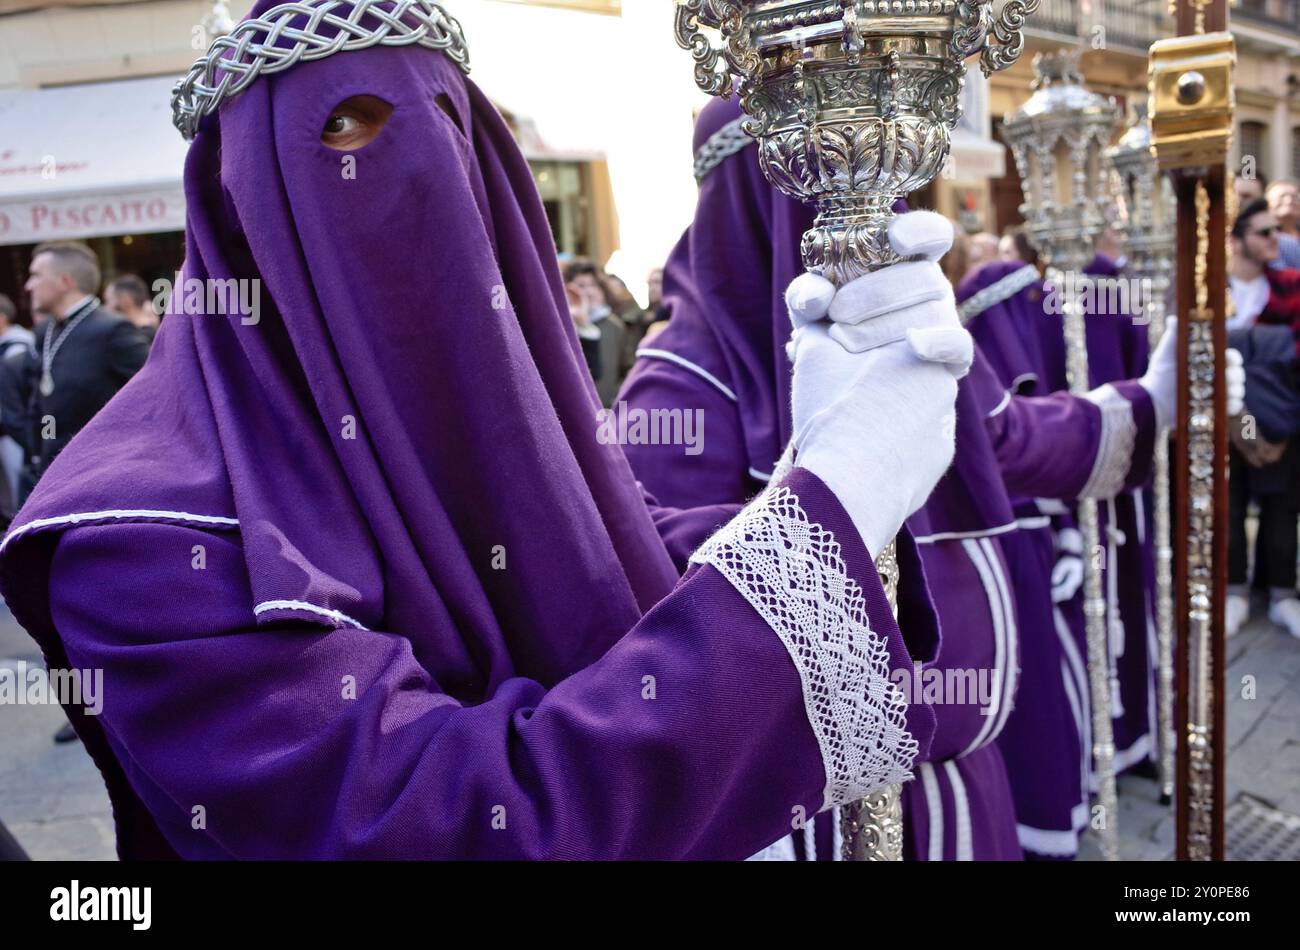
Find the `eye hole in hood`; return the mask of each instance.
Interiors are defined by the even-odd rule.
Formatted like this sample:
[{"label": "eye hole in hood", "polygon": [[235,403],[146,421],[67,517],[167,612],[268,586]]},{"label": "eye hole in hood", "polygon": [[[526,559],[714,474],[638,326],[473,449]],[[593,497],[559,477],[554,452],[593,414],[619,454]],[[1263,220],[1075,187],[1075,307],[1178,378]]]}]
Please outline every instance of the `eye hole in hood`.
[{"label": "eye hole in hood", "polygon": [[341,102],[332,110],[321,132],[321,142],[328,147],[340,151],[354,151],[370,143],[382,132],[393,112],[393,105],[373,95],[355,95]]}]

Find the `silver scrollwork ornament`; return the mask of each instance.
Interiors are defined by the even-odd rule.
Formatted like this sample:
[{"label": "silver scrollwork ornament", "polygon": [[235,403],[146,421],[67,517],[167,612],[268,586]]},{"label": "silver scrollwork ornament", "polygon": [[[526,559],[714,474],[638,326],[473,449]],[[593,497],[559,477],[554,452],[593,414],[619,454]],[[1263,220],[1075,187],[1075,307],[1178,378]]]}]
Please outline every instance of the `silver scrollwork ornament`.
[{"label": "silver scrollwork ornament", "polygon": [[950,135],[959,117],[966,58],[978,55],[986,73],[1012,65],[1024,49],[1024,19],[1038,7],[1038,0],[1008,0],[995,17],[992,0],[680,0],[677,10],[676,39],[694,57],[696,81],[705,92],[726,97],[737,91],[748,120],[745,129],[759,140],[760,164],[769,181],[788,195],[817,204],[819,216],[802,243],[806,268],[840,284],[898,260],[885,237],[893,205],[900,198],[932,181],[942,171],[950,153]]}]

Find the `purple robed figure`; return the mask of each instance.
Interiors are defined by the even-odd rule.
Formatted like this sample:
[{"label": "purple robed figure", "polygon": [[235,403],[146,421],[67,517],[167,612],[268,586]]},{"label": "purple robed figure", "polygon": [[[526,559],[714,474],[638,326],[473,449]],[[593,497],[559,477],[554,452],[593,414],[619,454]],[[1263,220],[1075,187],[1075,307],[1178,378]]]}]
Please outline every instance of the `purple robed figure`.
[{"label": "purple robed figure", "polygon": [[[1017,604],[1021,618],[1025,689],[1001,742],[1016,794],[1019,834],[1029,855],[1066,859],[1077,854],[1078,835],[1089,823],[1088,803],[1095,786],[1091,748],[1091,701],[1086,668],[1086,636],[1080,586],[1083,574],[1079,536],[1073,508],[1052,497],[1014,499],[1021,530],[1003,543],[1016,580]],[[1118,566],[1105,572],[1110,653],[1115,659],[1114,696],[1117,765],[1122,769],[1145,757],[1149,749],[1148,727],[1154,695],[1151,666],[1154,649],[1150,601],[1145,594],[1154,580],[1150,548],[1150,513],[1140,481],[1100,501],[1108,564]],[[997,262],[981,267],[963,280],[958,292],[967,326],[1004,385],[1016,393],[1040,395],[1066,389],[1065,347],[1060,313],[1047,306],[1050,293],[1031,264]],[[1133,378],[1147,368],[1146,332],[1126,313],[1103,313],[1094,305],[1086,319],[1091,386]],[[1088,268],[1090,275],[1113,278],[1120,272],[1109,259],[1099,254]],[[1106,524],[1118,524],[1120,531],[1106,530]]]},{"label": "purple robed figure", "polygon": [[[1149,485],[1138,485],[1099,501],[1101,541],[1105,548],[1103,577],[1111,667],[1116,770],[1120,773],[1153,760],[1157,730],[1156,698],[1155,567],[1152,495]],[[1094,294],[1093,305],[1084,310],[1091,387],[1142,374],[1149,359],[1147,327],[1133,318],[1140,309],[1138,301],[1105,291]],[[1066,388],[1065,351],[1059,316],[1045,321],[1044,355],[1048,384],[1054,388]],[[1099,251],[1084,272],[1099,281],[1125,280],[1121,263]],[[1086,643],[1081,591],[1062,606],[1082,650]],[[1058,536],[1073,537],[1075,518],[1073,510],[1057,518]]]},{"label": "purple robed figure", "polygon": [[[1018,497],[1011,499],[1019,530],[1000,538],[1011,576],[1020,633],[1022,676],[1016,707],[999,739],[1015,796],[1018,836],[1027,856],[1062,859],[1076,856],[1079,836],[1087,826],[1091,759],[1090,700],[1085,654],[1067,616],[1054,601],[1053,573],[1058,561],[1052,519],[1067,510],[1056,498]],[[1020,395],[1040,395],[1052,391],[1046,386],[1051,376],[1044,359],[1046,321],[1044,313],[1045,286],[1035,266],[1020,262],[991,262],[967,275],[956,290],[963,317],[988,365],[1008,392]],[[1064,562],[1071,555],[1063,552],[1064,585],[1068,585],[1071,565]],[[1074,551],[1075,575],[1082,577],[1082,562]]]},{"label": "purple robed figure", "polygon": [[[1101,448],[1103,421],[1095,404],[1063,395],[1041,400],[1012,400],[978,354],[972,372],[959,386],[955,462],[922,510],[908,521],[910,540],[920,551],[923,570],[902,572],[902,589],[930,582],[942,630],[939,654],[926,661],[922,673],[984,672],[991,689],[977,699],[943,697],[934,708],[939,724],[928,756],[904,790],[905,856],[912,859],[1013,859],[1021,856],[1007,775],[995,740],[1010,716],[1019,679],[1017,622],[1002,539],[1018,529],[1004,481],[1020,492],[1074,496],[1082,490]],[[664,294],[672,315],[668,328],[644,347],[619,399],[634,409],[699,411],[704,419],[703,451],[689,456],[678,446],[631,444],[626,450],[638,477],[660,502],[685,507],[741,501],[763,488],[790,435],[790,366],[784,345],[791,332],[783,292],[802,269],[798,240],[812,222],[812,212],[765,182],[754,150],[727,133],[739,115],[735,105],[715,100],[705,108],[697,125],[695,149],[716,159],[702,181],[695,219],[665,267]],[[770,853],[824,859],[836,855],[834,817]],[[1136,424],[1148,434],[1153,425],[1151,406],[1136,384],[1128,384]]]},{"label": "purple robed figure", "polygon": [[[935,716],[922,702],[903,703],[884,681],[932,652],[938,633],[921,600],[902,603],[905,644],[853,521],[819,477],[799,467],[736,518],[737,504],[685,511],[648,506],[619,448],[596,439],[598,401],[568,316],[546,219],[525,161],[493,106],[444,53],[413,45],[346,51],[260,78],[203,120],[186,162],[187,259],[147,366],[70,444],[47,473],[0,547],[0,589],[53,666],[103,669],[103,713],[67,709],[109,788],[123,858],[743,858],[773,843],[807,816],[904,777],[931,743]],[[378,136],[353,153],[355,175],[321,137],[343,100],[364,94],[393,107]],[[186,312],[186,281],[259,281],[259,314]],[[793,559],[749,545],[757,519],[794,528]],[[785,571],[792,590],[763,599],[742,580],[745,568]],[[811,617],[804,630],[781,616]]]}]

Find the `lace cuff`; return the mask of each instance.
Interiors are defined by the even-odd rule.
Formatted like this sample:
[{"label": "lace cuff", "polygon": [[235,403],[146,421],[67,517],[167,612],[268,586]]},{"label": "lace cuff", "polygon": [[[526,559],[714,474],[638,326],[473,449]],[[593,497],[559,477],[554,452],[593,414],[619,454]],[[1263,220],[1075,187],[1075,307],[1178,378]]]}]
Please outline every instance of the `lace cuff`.
[{"label": "lace cuff", "polygon": [[1132,465],[1138,431],[1132,404],[1121,392],[1108,383],[1086,394],[1085,398],[1099,407],[1101,414],[1101,434],[1093,470],[1078,497],[1103,499],[1115,497],[1123,490]]},{"label": "lace cuff", "polygon": [[783,642],[799,673],[807,716],[818,743],[826,776],[823,808],[858,799],[884,785],[909,780],[911,764],[919,754],[919,744],[906,727],[907,701],[891,678],[891,655],[885,638],[871,630],[865,596],[857,582],[848,575],[838,542],[823,526],[810,520],[795,494],[788,487],[772,485],[690,557],[692,563],[713,565],[746,600]]}]

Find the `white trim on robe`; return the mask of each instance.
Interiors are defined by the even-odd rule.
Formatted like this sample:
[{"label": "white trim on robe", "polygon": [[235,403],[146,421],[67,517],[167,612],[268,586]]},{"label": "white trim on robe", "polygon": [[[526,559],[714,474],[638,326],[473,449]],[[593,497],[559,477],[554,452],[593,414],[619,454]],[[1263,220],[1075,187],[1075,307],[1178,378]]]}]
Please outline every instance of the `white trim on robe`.
[{"label": "white trim on robe", "polygon": [[956,814],[956,861],[973,861],[972,824],[968,799],[964,782],[954,761],[946,760],[943,764],[952,787]]},{"label": "white trim on robe", "polygon": [[272,600],[259,603],[254,608],[254,616],[259,616],[263,613],[273,611],[287,611],[311,613],[363,631],[369,631],[363,624],[338,610],[330,609],[306,602],[294,600]]},{"label": "white trim on robe", "polygon": [[940,541],[977,539],[991,537],[1012,532],[1019,528],[1018,522],[1011,522],[1006,524],[992,528],[961,532],[941,532],[930,535],[914,537],[914,542],[920,544],[927,544]]},{"label": "white trim on robe", "polygon": [[[1080,740],[1080,801],[1087,803],[1090,798],[1090,777],[1092,756],[1091,715],[1091,699],[1085,661],[1075,642],[1073,631],[1058,605],[1053,605],[1054,623],[1063,654],[1063,663],[1069,675],[1067,682],[1067,693],[1078,707],[1077,727]],[[1068,688],[1073,681],[1073,689]]]},{"label": "white trim on robe", "polygon": [[923,787],[923,793],[926,800],[929,820],[928,861],[943,861],[943,840],[944,834],[943,805],[936,773],[933,764],[926,762],[919,765]]},{"label": "white trim on robe", "polygon": [[[1114,757],[1114,768],[1117,775],[1149,757],[1151,753],[1151,735],[1143,734],[1136,739],[1131,746],[1124,750],[1117,750]],[[1099,790],[1095,774],[1090,776],[1090,789],[1094,794]]]},{"label": "white trim on robe", "polygon": [[987,414],[986,418],[993,418],[1000,414],[1008,408],[1011,402],[1012,394],[1009,390],[1004,394],[1002,399],[996,407]]},{"label": "white trim on robe", "polygon": [[1018,841],[1023,850],[1050,857],[1071,858],[1077,856],[1079,834],[1074,831],[1039,829],[1018,823],[1016,828]]},{"label": "white trim on robe", "polygon": [[738,402],[738,398],[735,392],[710,372],[673,352],[666,350],[650,348],[636,350],[636,358],[646,357],[653,359],[657,359],[672,363],[691,372],[710,383],[732,402]]},{"label": "white trim on robe", "polygon": [[[979,541],[969,539],[962,542],[963,548],[979,576],[984,590],[993,625],[995,652],[994,659],[995,669],[1009,672],[1015,659],[1009,648],[1005,619],[996,582]],[[1003,717],[1006,685],[1011,676],[1003,676],[1002,688],[999,692],[996,706],[983,717],[985,721],[972,741],[960,755],[968,755],[992,740]]]},{"label": "white trim on robe", "polygon": [[177,522],[192,525],[196,524],[217,527],[239,527],[239,521],[233,518],[163,510],[133,509],[112,509],[92,512],[77,513],[34,520],[14,528],[0,542],[0,552],[13,540],[30,531],[57,525],[69,524],[73,525],[121,520],[129,520],[142,523]]},{"label": "white trim on robe", "polygon": [[1018,625],[1010,591],[1010,585],[1003,570],[1002,562],[989,539],[985,538],[979,541],[988,563],[1001,602],[1007,641],[1007,653],[1008,661],[1002,681],[1003,700],[997,724],[992,734],[995,739],[1003,730],[1013,708],[1018,685]]}]

